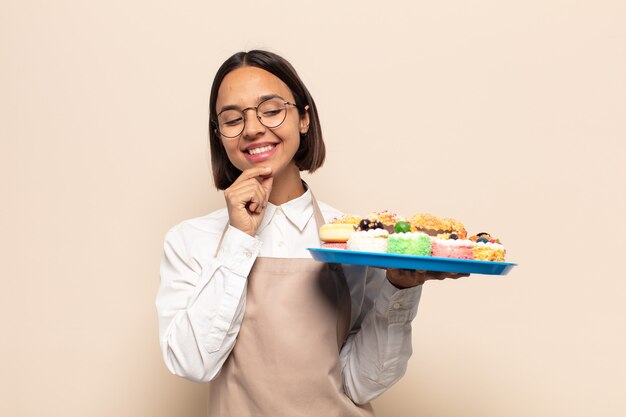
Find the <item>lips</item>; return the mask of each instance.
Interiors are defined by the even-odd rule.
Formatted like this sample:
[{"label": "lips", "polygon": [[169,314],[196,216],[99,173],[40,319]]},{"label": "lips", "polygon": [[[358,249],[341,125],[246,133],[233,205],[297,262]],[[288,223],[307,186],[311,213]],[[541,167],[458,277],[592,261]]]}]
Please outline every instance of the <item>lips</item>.
[{"label": "lips", "polygon": [[243,150],[243,153],[246,159],[251,162],[256,163],[267,161],[269,159],[276,153],[280,143],[269,143],[260,143],[252,145],[246,149]]},{"label": "lips", "polygon": [[276,146],[273,144],[269,144],[263,146],[251,148],[252,149],[247,149],[246,152],[251,155],[257,155],[266,152],[270,151]]}]

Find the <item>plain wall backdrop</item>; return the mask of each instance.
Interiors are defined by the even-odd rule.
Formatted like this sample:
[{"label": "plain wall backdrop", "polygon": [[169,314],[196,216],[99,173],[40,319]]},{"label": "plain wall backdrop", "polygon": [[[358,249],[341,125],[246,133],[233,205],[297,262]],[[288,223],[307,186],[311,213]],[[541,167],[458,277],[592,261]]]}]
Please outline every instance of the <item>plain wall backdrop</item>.
[{"label": "plain wall backdrop", "polygon": [[319,106],[328,153],[326,164],[317,174],[305,176],[319,199],[352,214],[388,208],[406,216],[425,211],[461,220],[471,232],[489,231],[504,240],[510,260],[520,264],[506,277],[481,276],[426,284],[414,328],[414,354],[405,377],[374,403],[379,416],[486,417],[626,416],[626,326],[624,252],[626,197],[626,3],[622,1],[407,1],[233,2],[138,0],[81,1],[3,0],[0,4],[0,90],[2,271],[0,297],[0,416],[127,417],[203,417],[206,387],[171,376],[161,360],[154,303],[164,234],[176,223],[223,207],[223,196],[212,187],[207,147],[208,93],[216,69],[233,52],[266,47],[293,62]]}]

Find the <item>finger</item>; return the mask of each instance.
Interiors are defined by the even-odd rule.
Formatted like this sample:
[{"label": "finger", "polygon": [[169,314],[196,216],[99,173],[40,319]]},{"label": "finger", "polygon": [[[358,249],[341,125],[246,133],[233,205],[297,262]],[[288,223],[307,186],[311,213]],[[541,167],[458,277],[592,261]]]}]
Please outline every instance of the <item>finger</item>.
[{"label": "finger", "polygon": [[237,189],[234,198],[238,205],[243,207],[250,212],[254,212],[260,203],[260,199],[258,191],[255,185],[257,181],[250,180],[243,186]]},{"label": "finger", "polygon": [[[264,208],[269,200],[269,195],[270,195],[273,182],[273,177],[262,178],[260,183],[257,177],[235,183],[227,190],[228,192],[226,196],[232,201],[241,196],[241,193],[249,193],[251,188],[255,188],[260,196],[258,201],[259,205],[255,205],[253,211],[259,208]],[[250,202],[250,198],[244,200],[246,204]]]},{"label": "finger", "polygon": [[234,184],[228,189],[229,192],[232,196],[239,195],[243,192],[248,192],[253,189],[258,189],[264,191],[260,184],[260,182],[255,179],[247,179],[247,180]]},{"label": "finger", "polygon": [[255,168],[251,168],[244,171],[240,175],[233,184],[246,181],[247,180],[260,177],[265,177],[271,175],[272,171],[271,167],[259,167]]},{"label": "finger", "polygon": [[[231,191],[228,197],[231,204],[240,207],[245,207],[251,211],[254,211],[259,205],[263,204],[265,197],[263,192],[258,182],[252,180],[249,182]],[[253,203],[253,207],[249,206]]]},{"label": "finger", "polygon": [[453,279],[457,279],[461,277],[465,277],[470,275],[468,274],[459,273],[439,272],[433,272],[432,274],[433,274],[435,279],[442,280],[448,278]]},{"label": "finger", "polygon": [[258,214],[262,213],[266,206],[266,201],[265,190],[261,187],[259,183],[257,182],[254,188],[253,197],[253,203],[250,207],[250,211]]},{"label": "finger", "polygon": [[456,279],[469,276],[469,274],[461,273],[441,273],[447,278]]},{"label": "finger", "polygon": [[255,211],[260,214],[266,207],[269,199],[269,194],[266,188],[262,186],[262,183],[256,182],[255,187],[255,193],[257,200],[258,198],[258,203],[255,208]]},{"label": "finger", "polygon": [[253,202],[250,206],[250,211],[256,213],[260,214],[265,208],[266,207],[265,200],[265,196],[263,190],[257,187],[254,191],[254,195]]},{"label": "finger", "polygon": [[394,268],[388,270],[391,271],[392,275],[400,279],[409,280],[420,279],[427,275],[427,271],[420,270],[404,269],[392,269]]},{"label": "finger", "polygon": [[259,181],[255,178],[250,178],[243,180],[239,178],[238,178],[237,182],[233,183],[228,189],[231,193],[235,193],[240,191],[239,190],[249,189],[250,188],[259,185]]},{"label": "finger", "polygon": [[412,287],[423,284],[427,280],[428,276],[426,271],[421,271],[402,269],[397,269],[391,268],[387,270],[387,278],[392,284],[398,288],[407,288]]},{"label": "finger", "polygon": [[264,207],[268,203],[272,188],[273,184],[273,178],[274,177],[270,176],[269,177],[263,178],[261,182],[261,186],[265,192],[265,194]]},{"label": "finger", "polygon": [[273,177],[268,177],[266,178],[262,178],[260,183],[257,179],[249,179],[242,183],[237,185],[235,189],[240,189],[248,191],[250,187],[254,187],[259,197],[259,208],[265,208],[269,200],[270,195],[273,182]]}]

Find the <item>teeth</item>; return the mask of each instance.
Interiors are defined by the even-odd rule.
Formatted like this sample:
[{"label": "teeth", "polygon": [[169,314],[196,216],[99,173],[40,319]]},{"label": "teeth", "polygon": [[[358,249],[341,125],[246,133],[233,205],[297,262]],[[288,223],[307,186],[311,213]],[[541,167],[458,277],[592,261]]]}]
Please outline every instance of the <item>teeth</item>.
[{"label": "teeth", "polygon": [[274,145],[267,145],[267,146],[256,148],[248,150],[248,153],[252,155],[258,154],[261,153],[266,152],[274,148]]}]

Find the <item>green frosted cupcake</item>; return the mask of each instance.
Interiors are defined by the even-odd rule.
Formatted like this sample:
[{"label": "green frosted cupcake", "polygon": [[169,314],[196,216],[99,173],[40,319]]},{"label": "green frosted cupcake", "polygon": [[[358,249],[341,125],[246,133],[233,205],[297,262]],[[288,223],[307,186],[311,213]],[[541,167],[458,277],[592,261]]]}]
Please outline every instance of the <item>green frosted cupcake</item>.
[{"label": "green frosted cupcake", "polygon": [[417,255],[422,256],[430,256],[431,252],[431,240],[427,234],[420,232],[406,232],[404,233],[394,233],[389,235],[388,240],[387,252],[397,254]]}]

